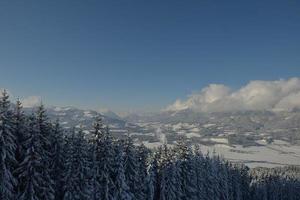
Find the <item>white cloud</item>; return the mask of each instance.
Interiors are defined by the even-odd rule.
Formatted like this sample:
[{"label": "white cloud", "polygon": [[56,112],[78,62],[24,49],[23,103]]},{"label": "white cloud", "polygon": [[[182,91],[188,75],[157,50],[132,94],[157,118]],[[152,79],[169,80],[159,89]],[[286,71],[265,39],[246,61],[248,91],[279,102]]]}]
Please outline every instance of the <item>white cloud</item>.
[{"label": "white cloud", "polygon": [[41,97],[39,96],[30,96],[28,97],[27,97],[21,100],[23,107],[27,108],[28,107],[32,107],[37,106],[41,104]]},{"label": "white cloud", "polygon": [[191,109],[196,111],[209,112],[235,111],[246,110],[290,110],[294,108],[300,108],[300,78],[292,78],[287,80],[267,81],[252,81],[243,87],[237,90],[233,90],[225,85],[217,84],[212,84],[201,90],[198,94],[194,94],[190,96],[184,101],[178,100],[173,104],[167,107],[167,110],[178,111],[178,110]]}]

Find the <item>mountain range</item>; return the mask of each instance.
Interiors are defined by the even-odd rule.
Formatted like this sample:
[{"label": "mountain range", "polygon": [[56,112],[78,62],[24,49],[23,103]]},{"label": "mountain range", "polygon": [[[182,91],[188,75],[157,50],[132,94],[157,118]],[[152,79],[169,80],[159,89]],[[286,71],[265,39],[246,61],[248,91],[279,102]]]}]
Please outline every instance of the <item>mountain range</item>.
[{"label": "mountain range", "polygon": [[[129,133],[136,143],[143,143],[149,147],[154,148],[164,143],[170,145],[174,145],[179,138],[185,138],[188,143],[195,144],[199,144],[205,153],[208,151],[217,153],[232,161],[242,162],[252,167],[259,166],[300,165],[300,110],[284,111],[279,112],[269,111],[252,111],[220,112],[210,113],[198,112],[188,109],[177,111],[163,111],[158,113],[146,114],[132,114],[122,117],[113,112],[108,110],[101,112],[80,109],[73,107],[47,107],[49,119],[54,120],[58,119],[63,127],[67,129],[74,127],[83,128],[85,133],[89,134],[92,128],[93,121],[96,116],[101,116],[104,122],[110,129],[111,134],[117,137],[123,137]],[[25,110],[30,113],[32,108]]]}]

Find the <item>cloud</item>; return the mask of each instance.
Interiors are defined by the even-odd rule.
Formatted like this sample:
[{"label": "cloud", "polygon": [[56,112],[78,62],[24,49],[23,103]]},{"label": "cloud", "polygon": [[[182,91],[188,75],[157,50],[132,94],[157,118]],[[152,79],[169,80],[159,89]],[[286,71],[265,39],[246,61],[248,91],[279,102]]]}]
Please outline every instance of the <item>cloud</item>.
[{"label": "cloud", "polygon": [[41,97],[39,96],[30,96],[28,97],[27,97],[21,100],[23,107],[27,108],[29,107],[33,107],[37,106],[41,104]]},{"label": "cloud", "polygon": [[291,110],[295,108],[300,108],[300,78],[292,78],[287,80],[265,81],[255,80],[257,81],[251,81],[246,85],[237,90],[233,90],[229,87],[221,84],[212,84],[202,89],[199,93],[190,95],[185,101],[178,100],[172,105],[168,106],[166,110],[173,111],[177,111],[186,109],[190,109],[201,112],[215,112],[232,111],[255,110]]}]

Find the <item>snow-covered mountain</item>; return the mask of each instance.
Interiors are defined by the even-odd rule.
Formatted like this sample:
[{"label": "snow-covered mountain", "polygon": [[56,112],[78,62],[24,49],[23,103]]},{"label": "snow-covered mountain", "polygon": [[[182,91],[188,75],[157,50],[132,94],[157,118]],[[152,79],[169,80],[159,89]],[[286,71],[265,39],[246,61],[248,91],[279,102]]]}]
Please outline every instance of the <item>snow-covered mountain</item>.
[{"label": "snow-covered mountain", "polygon": [[[148,136],[152,136],[152,142],[145,141],[150,146],[155,146],[164,141],[171,145],[175,143],[178,138],[183,136],[191,143],[200,143],[204,151],[214,151],[233,161],[244,162],[251,166],[269,166],[285,164],[289,164],[300,165],[300,111],[296,109],[290,112],[286,111],[279,112],[265,111],[248,111],[230,112],[202,113],[187,109],[180,111],[166,111],[154,115],[142,116],[135,115],[126,117],[126,121],[136,124],[144,130]],[[162,142],[161,138],[165,138]]]},{"label": "snow-covered mountain", "polygon": [[[123,120],[114,113],[113,112],[107,113],[102,113],[92,110],[85,110],[74,107],[47,107],[47,114],[51,121],[55,121],[58,119],[63,128],[68,129],[75,127],[77,128],[82,127],[87,134],[91,129],[92,131],[94,121],[97,116],[99,116],[103,119],[103,123],[108,126],[112,134],[120,137],[125,135],[135,126]],[[25,112],[29,113],[35,110],[35,108],[25,108]]]},{"label": "snow-covered mountain", "polygon": [[[192,112],[192,110],[172,111],[167,111],[154,114],[140,115],[136,114],[127,116],[122,118],[110,111],[100,113],[92,110],[84,110],[73,107],[47,107],[49,119],[54,120],[58,119],[64,128],[68,129],[74,127],[82,127],[87,135],[91,129],[94,119],[97,115],[102,116],[104,123],[109,126],[112,134],[117,137],[124,137],[128,132],[137,144],[142,142],[149,147],[156,147],[164,143],[173,146],[180,137],[185,137],[188,142],[200,144],[204,152],[209,151],[214,151],[233,161],[244,162],[251,166],[270,166],[286,164],[300,165],[300,111],[296,110],[289,112],[253,111],[228,112],[206,113]],[[33,109],[27,109],[30,113]]]}]

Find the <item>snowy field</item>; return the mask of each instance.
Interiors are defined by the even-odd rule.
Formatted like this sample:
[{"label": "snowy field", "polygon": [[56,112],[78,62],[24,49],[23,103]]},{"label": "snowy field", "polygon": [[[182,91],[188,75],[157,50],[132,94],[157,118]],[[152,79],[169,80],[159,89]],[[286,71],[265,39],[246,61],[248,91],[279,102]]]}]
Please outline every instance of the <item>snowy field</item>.
[{"label": "snowy field", "polygon": [[231,147],[225,144],[221,144],[210,146],[201,146],[202,152],[207,152],[207,151],[211,152],[215,151],[216,153],[221,155],[225,158],[231,161],[236,162],[241,162],[245,164],[250,167],[271,167],[289,165],[300,165],[300,146],[283,145],[274,143],[269,145],[245,147],[238,145]]},{"label": "snowy field", "polygon": [[[287,143],[279,140],[275,140],[272,144],[268,144],[263,141],[258,141],[262,146],[256,146],[244,147],[240,145],[230,146],[226,139],[215,139],[213,138],[210,140],[219,142],[219,144],[207,146],[208,145],[201,145],[201,149],[204,154],[208,152],[212,153],[214,152],[219,155],[230,161],[239,163],[243,163],[252,168],[257,167],[271,167],[291,165],[300,165],[300,146],[294,146]],[[144,145],[150,148],[156,148],[163,144],[161,142],[157,142],[151,143],[145,140]]]}]

